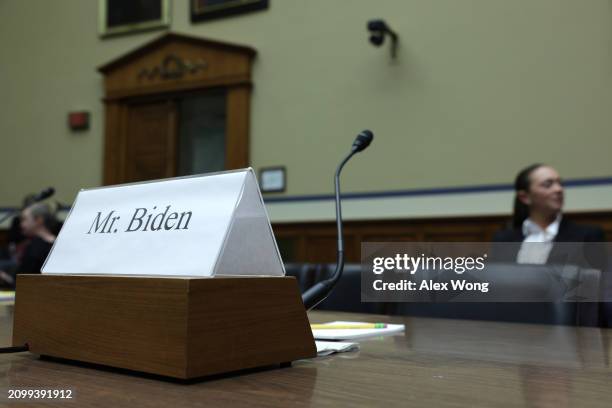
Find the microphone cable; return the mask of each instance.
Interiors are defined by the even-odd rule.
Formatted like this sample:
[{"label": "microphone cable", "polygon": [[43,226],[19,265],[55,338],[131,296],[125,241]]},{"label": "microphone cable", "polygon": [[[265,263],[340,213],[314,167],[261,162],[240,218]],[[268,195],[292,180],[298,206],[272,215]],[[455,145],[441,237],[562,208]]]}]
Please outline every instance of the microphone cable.
[{"label": "microphone cable", "polygon": [[27,343],[26,345],[22,346],[20,346],[0,347],[0,354],[11,353],[15,353],[29,351],[29,347]]}]

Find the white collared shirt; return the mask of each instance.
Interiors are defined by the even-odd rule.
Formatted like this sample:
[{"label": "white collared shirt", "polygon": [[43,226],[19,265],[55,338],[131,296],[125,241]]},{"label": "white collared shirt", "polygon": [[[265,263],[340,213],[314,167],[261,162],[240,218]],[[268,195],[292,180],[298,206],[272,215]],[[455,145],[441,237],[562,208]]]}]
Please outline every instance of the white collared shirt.
[{"label": "white collared shirt", "polygon": [[[562,217],[560,213],[552,224],[543,229],[538,225],[528,218],[522,223],[522,231],[525,238],[517,255],[517,263],[522,264],[545,264],[553,246],[553,242],[558,232]],[[531,243],[540,243],[538,244],[529,244]]]}]

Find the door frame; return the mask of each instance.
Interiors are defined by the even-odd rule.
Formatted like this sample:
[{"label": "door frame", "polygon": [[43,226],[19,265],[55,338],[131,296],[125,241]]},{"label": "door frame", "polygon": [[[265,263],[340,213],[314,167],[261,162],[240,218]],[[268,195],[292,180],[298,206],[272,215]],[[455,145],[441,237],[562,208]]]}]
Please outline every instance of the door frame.
[{"label": "door frame", "polygon": [[[127,150],[128,105],[139,101],[170,100],[204,92],[221,87],[226,90],[226,123],[225,136],[226,140],[225,163],[226,170],[249,167],[250,98],[252,86],[251,77],[252,60],[256,54],[255,50],[249,47],[169,33],[108,63],[98,69],[104,75],[105,87],[104,107],[105,123],[105,139],[103,181],[104,185],[126,183],[126,165],[129,159]],[[153,72],[151,67],[163,69],[160,61],[165,61],[170,57],[185,63],[175,65],[172,69],[178,70],[171,75],[143,76],[140,72]],[[197,66],[205,67],[200,70],[193,68]]]}]

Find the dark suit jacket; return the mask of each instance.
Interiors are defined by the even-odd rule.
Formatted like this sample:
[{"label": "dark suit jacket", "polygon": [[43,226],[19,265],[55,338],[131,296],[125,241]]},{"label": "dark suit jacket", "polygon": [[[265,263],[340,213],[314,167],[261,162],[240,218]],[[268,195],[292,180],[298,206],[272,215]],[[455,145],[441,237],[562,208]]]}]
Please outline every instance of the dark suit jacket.
[{"label": "dark suit jacket", "polygon": [[[586,268],[593,268],[602,271],[600,289],[605,299],[610,297],[612,285],[606,271],[608,267],[605,237],[603,230],[597,227],[575,224],[563,218],[547,260],[547,265],[562,265],[571,264]],[[496,233],[493,239],[494,243],[508,243],[503,245],[493,245],[491,253],[491,260],[501,262],[516,262],[517,255],[524,237],[521,229],[506,229]],[[612,322],[612,304],[608,304],[588,303],[578,303],[576,312],[578,324],[590,326],[604,325],[609,327]],[[550,312],[546,309],[551,304],[539,303],[530,303],[526,305],[530,313],[544,310],[545,314]],[[569,307],[570,305],[564,303],[562,307]],[[512,305],[518,307],[521,305]]]},{"label": "dark suit jacket", "polygon": [[[547,264],[574,264],[582,267],[593,268],[603,271],[607,268],[607,257],[604,231],[600,228],[592,226],[574,224],[564,218],[561,222],[558,232],[554,240],[554,244],[548,257]],[[515,262],[522,242],[525,238],[521,228],[501,230],[494,235],[493,242],[504,243],[516,243],[512,245],[505,245],[494,250],[494,260],[502,262]]]},{"label": "dark suit jacket", "polygon": [[40,273],[46,259],[52,247],[52,243],[49,243],[38,237],[34,237],[30,242],[26,248],[23,256],[17,267],[16,274],[36,274]]}]

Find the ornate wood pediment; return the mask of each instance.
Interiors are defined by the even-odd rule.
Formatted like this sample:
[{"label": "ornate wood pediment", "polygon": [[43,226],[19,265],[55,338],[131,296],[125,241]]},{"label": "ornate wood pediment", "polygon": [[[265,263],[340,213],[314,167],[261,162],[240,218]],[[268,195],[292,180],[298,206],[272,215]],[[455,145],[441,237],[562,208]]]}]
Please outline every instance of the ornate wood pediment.
[{"label": "ornate wood pediment", "polygon": [[251,64],[256,52],[253,48],[172,33],[168,33],[125,54],[97,69],[104,75],[105,135],[104,184],[113,184],[177,176],[179,171],[180,153],[180,106],[185,99],[221,91],[225,108],[224,146],[224,169],[246,168],[249,164],[249,133],[251,74]]},{"label": "ornate wood pediment", "polygon": [[131,96],[219,85],[229,85],[250,84],[251,70],[251,62],[257,51],[249,47],[187,36],[174,33],[168,33],[98,68],[104,76],[105,96],[110,99]]}]

